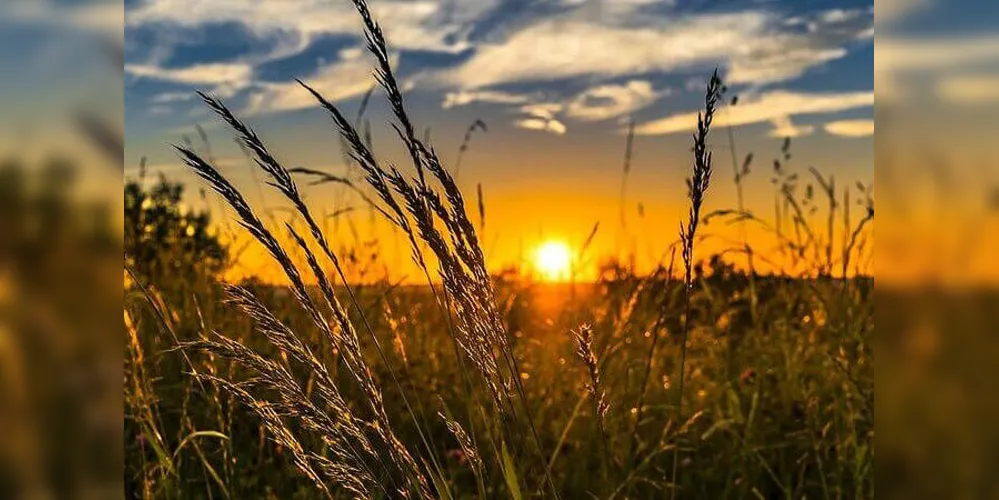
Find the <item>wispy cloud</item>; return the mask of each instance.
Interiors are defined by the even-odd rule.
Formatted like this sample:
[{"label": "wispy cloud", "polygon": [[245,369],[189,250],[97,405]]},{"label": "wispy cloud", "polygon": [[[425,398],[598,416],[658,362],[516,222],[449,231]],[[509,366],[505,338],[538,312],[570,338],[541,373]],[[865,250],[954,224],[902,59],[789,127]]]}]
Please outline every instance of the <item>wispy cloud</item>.
[{"label": "wispy cloud", "polygon": [[537,103],[521,106],[520,111],[537,118],[548,119],[552,119],[565,108],[565,104],[557,103],[546,102],[542,103]]},{"label": "wispy cloud", "polygon": [[567,105],[567,116],[584,121],[598,121],[622,116],[647,107],[669,91],[656,91],[650,82],[641,80],[633,80],[621,85],[603,85],[591,88],[578,95]]},{"label": "wispy cloud", "polygon": [[[913,39],[897,37],[886,37],[878,40],[874,66],[874,79],[878,97],[888,102],[906,98],[911,90],[904,82],[914,74],[937,76],[946,73],[965,72],[974,67],[999,64],[999,36],[988,34],[974,34],[960,37],[953,37],[941,39]],[[940,85],[951,85],[944,83],[946,78],[940,80]]]},{"label": "wispy cloud", "polygon": [[[736,106],[728,107],[716,116],[716,124],[736,126],[767,122],[775,123],[777,131],[792,132],[792,128],[786,128],[793,116],[835,113],[852,109],[872,107],[875,101],[874,91],[841,93],[808,93],[784,91],[773,91],[757,96],[744,97]],[[668,116],[662,119],[651,121],[636,127],[636,133],[646,135],[658,135],[689,131],[695,128],[697,121],[697,111],[692,111]],[[800,135],[807,129],[794,128],[793,131]]]},{"label": "wispy cloud", "polygon": [[448,94],[443,106],[444,108],[476,102],[487,102],[503,104],[520,104],[516,111],[525,116],[514,121],[514,125],[520,128],[542,131],[563,135],[567,130],[564,119],[569,118],[581,121],[598,121],[621,117],[647,106],[663,96],[669,94],[669,89],[656,91],[649,81],[633,80],[622,84],[598,85],[562,100],[541,100],[537,94],[521,94],[491,91],[466,91]]},{"label": "wispy cloud", "polygon": [[561,103],[543,102],[525,105],[520,107],[519,111],[528,116],[514,121],[514,126],[525,129],[547,132],[557,135],[564,135],[567,131],[566,125],[556,117],[565,109],[565,105]]},{"label": "wispy cloud", "polygon": [[850,138],[857,138],[873,136],[875,131],[875,124],[874,120],[841,120],[828,123],[824,126],[824,130],[828,133],[833,135]]},{"label": "wispy cloud", "polygon": [[[195,88],[203,87],[224,98],[232,97],[238,93],[245,92],[246,100],[245,113],[258,114],[304,109],[316,105],[315,100],[296,82],[254,82],[254,68],[247,63],[211,63],[193,65],[180,68],[165,68],[153,65],[133,64],[126,65],[125,72],[136,78],[144,78],[192,86],[191,91],[169,92],[153,96],[149,101],[161,105],[189,99]],[[322,66],[311,75],[303,79],[329,99],[340,100],[363,94],[374,83],[371,61],[359,50],[342,50],[339,55],[343,58]],[[393,56],[393,64],[398,63],[398,56]]]},{"label": "wispy cloud", "polygon": [[542,101],[521,105],[517,110],[528,117],[513,122],[516,127],[549,132],[561,135],[568,131],[563,119],[568,118],[580,121],[599,121],[622,117],[649,105],[661,97],[669,94],[669,89],[655,90],[649,81],[634,80],[621,84],[612,84],[595,86],[560,101]]},{"label": "wispy cloud", "polygon": [[773,128],[770,132],[770,137],[783,138],[795,138],[810,135],[814,132],[815,127],[808,125],[795,125],[789,116],[782,116],[771,120]]},{"label": "wispy cloud", "polygon": [[126,73],[137,78],[145,78],[176,83],[192,85],[221,85],[226,84],[244,86],[253,78],[253,68],[248,65],[239,63],[212,63],[210,64],[201,64],[178,68],[164,68],[153,65],[129,64],[125,66]]},{"label": "wispy cloud", "polygon": [[643,25],[598,23],[572,16],[544,20],[512,32],[507,36],[476,47],[474,55],[459,67],[443,72],[439,77],[444,83],[467,88],[485,88],[514,82],[553,81],[586,76],[606,79],[640,74],[659,73],[723,64],[728,68],[727,82],[734,84],[761,84],[785,81],[799,76],[809,69],[846,56],[846,46],[872,35],[873,18],[868,9],[853,11],[837,11],[837,16],[817,15],[794,24],[769,11],[690,15],[655,19]]},{"label": "wispy cloud", "polygon": [[522,94],[498,91],[491,91],[487,90],[479,91],[464,91],[450,92],[446,93],[442,106],[445,109],[456,107],[469,105],[475,103],[512,104],[524,104],[530,102],[536,98],[532,94]]},{"label": "wispy cloud", "polygon": [[[342,100],[363,94],[375,83],[371,68],[371,62],[365,57],[354,57],[323,66],[312,76],[303,80],[328,99],[334,101]],[[316,106],[315,98],[296,82],[264,84],[251,91],[245,112],[251,114],[256,114],[304,109]],[[397,57],[393,57],[393,65],[398,62]]]},{"label": "wispy cloud", "polygon": [[[156,0],[139,3],[125,12],[126,30],[146,29],[165,34],[160,45],[135,55],[125,69],[133,76],[187,85],[211,86],[214,91],[225,97],[245,92],[247,111],[263,113],[300,109],[312,105],[293,78],[303,76],[289,70],[283,80],[279,76],[264,82],[254,79],[255,69],[266,63],[287,59],[303,52],[322,36],[342,36],[348,39],[358,39],[363,27],[348,1],[306,0],[291,2],[249,2],[245,0]],[[498,0],[381,0],[371,4],[373,13],[385,30],[391,46],[397,53],[407,50],[452,53],[468,49],[467,37],[474,23],[497,4]],[[253,51],[223,62],[182,66],[182,62],[163,64],[184,41],[175,35],[177,28],[201,28],[221,23],[236,23],[245,28],[247,36],[268,42],[255,45]],[[329,98],[342,99],[361,94],[371,85],[371,62],[361,57],[365,50],[356,46],[339,51],[333,63],[321,62],[306,79]]]},{"label": "wispy cloud", "polygon": [[555,119],[533,118],[527,118],[515,122],[514,125],[520,128],[532,130],[548,132],[557,135],[564,135],[567,130],[566,126],[560,121]]},{"label": "wispy cloud", "polygon": [[195,94],[192,92],[181,91],[179,92],[168,92],[155,95],[150,100],[151,103],[159,105],[163,105],[177,102],[188,101],[194,98]]},{"label": "wispy cloud", "polygon": [[[349,2],[318,0],[255,2],[243,0],[158,0],[142,3],[126,12],[126,27],[165,25],[193,27],[214,23],[236,22],[245,26],[252,32],[261,37],[276,33],[293,33],[303,48],[319,35],[343,35],[356,36],[360,31],[360,23]],[[498,4],[498,0],[457,0],[427,1],[382,0],[371,4],[372,13],[384,27],[394,48],[403,49],[457,52],[468,48],[466,38],[472,23]]]}]

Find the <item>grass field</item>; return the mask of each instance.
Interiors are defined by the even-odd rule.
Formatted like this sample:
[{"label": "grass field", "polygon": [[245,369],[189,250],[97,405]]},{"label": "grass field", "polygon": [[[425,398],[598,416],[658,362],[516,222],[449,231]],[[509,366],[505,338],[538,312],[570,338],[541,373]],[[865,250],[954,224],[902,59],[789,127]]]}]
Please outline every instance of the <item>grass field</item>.
[{"label": "grass field", "polygon": [[[679,491],[686,498],[859,498],[873,496],[873,362],[869,343],[873,330],[870,280],[844,282],[767,279],[759,283],[761,304],[756,322],[748,306],[746,276],[722,273],[699,281],[694,297],[682,420],[676,418],[679,341],[682,319],[682,285],[654,277],[633,277],[594,284],[569,300],[567,290],[553,285],[497,284],[497,293],[544,453],[562,497],[660,498],[668,493],[673,446],[680,446]],[[192,355],[189,362],[177,352],[165,352],[175,345],[149,304],[136,297],[129,308],[131,340],[127,353],[126,417],[127,489],[133,496],[166,498],[231,497],[313,498],[323,495],[294,468],[294,451],[267,443],[267,431],[258,418],[227,394],[184,374],[193,371],[244,380],[257,375],[222,357]],[[513,497],[509,481],[514,481],[524,497],[546,496],[541,457],[520,409],[503,425],[485,413],[487,395],[468,392],[447,333],[447,321],[427,288],[371,286],[357,294],[401,382],[444,473],[448,494],[456,498],[478,497],[474,467],[438,412],[449,414],[475,435],[483,464],[482,485],[488,497]],[[194,339],[203,333],[198,307],[207,326],[281,361],[281,354],[252,331],[252,323],[220,302],[225,296],[218,286],[204,285],[187,301],[181,295],[167,305],[167,324],[180,339]],[[591,325],[604,395],[609,405],[600,433],[588,392],[586,366],[577,358],[570,333],[584,323]],[[400,440],[421,452],[419,434],[389,376],[368,342],[365,350],[377,380],[383,380],[385,406]],[[318,350],[324,342],[287,292],[264,286],[255,290],[274,312]],[[290,422],[305,448],[324,454],[322,438]],[[660,337],[642,396],[653,332]],[[314,392],[315,378],[305,370],[298,372],[304,390]],[[348,400],[364,398],[345,381]],[[335,354],[325,352],[323,362],[335,367]],[[505,424],[511,433],[497,445]]]},{"label": "grass field", "polygon": [[[364,179],[360,189],[408,242],[426,284],[347,283],[348,265],[303,201],[297,180],[311,173],[286,169],[256,134],[214,97],[202,96],[254,158],[268,183],[294,208],[296,225],[263,219],[207,157],[188,146],[177,149],[184,162],[226,202],[234,219],[271,255],[291,285],[279,286],[252,280],[228,285],[218,278],[228,264],[228,249],[208,236],[209,218],[181,216],[168,183],[152,189],[131,182],[126,188],[125,483],[130,498],[869,498],[874,492],[873,279],[861,277],[850,264],[866,261],[874,201],[864,185],[838,192],[832,180],[813,170],[807,183],[775,162],[778,207],[784,206],[784,221],[767,222],[737,206],[707,215],[700,210],[712,182],[711,118],[726,97],[717,75],[708,81],[702,115],[693,140],[687,216],[669,260],[647,274],[607,262],[593,283],[552,283],[487,269],[467,200],[433,149],[417,138],[390,65],[388,49],[363,0],[356,0],[382,89],[390,102],[399,136],[412,162],[405,174],[382,163],[336,105],[303,84],[328,114]],[[697,250],[708,217],[773,228],[796,270],[791,275],[758,274]],[[745,244],[734,251],[741,263],[764,254]],[[849,216],[850,192],[861,203],[860,215]],[[734,178],[749,174],[748,160]]]}]

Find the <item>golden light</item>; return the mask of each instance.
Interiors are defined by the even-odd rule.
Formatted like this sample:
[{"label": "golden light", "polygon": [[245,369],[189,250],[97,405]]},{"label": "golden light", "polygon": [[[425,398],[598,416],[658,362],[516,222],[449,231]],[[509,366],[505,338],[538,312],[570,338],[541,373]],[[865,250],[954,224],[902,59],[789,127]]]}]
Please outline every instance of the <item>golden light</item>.
[{"label": "golden light", "polygon": [[561,281],[570,279],[572,260],[571,253],[569,247],[564,243],[560,241],[547,241],[538,247],[535,254],[535,268],[545,280],[552,281]]}]

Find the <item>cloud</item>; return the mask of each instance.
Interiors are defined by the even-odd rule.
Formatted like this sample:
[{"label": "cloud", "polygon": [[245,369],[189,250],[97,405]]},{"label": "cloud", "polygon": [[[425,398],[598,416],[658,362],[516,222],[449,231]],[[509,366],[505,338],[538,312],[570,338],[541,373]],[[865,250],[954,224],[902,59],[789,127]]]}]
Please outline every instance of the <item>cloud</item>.
[{"label": "cloud", "polygon": [[850,138],[855,138],[868,137],[874,135],[875,129],[875,124],[874,120],[869,120],[862,119],[858,120],[844,120],[827,123],[823,128],[827,133],[838,136]]},{"label": "cloud", "polygon": [[535,103],[520,107],[521,112],[528,114],[534,117],[548,120],[552,119],[566,107],[560,103]]},{"label": "cloud", "polygon": [[971,74],[967,75],[951,75],[941,78],[937,86],[937,93],[942,99],[959,104],[979,104],[999,102],[999,74]]},{"label": "cloud", "polygon": [[[715,116],[715,124],[721,126],[737,126],[763,122],[774,122],[778,130],[789,123],[792,116],[833,113],[853,109],[871,107],[875,101],[874,91],[841,93],[805,93],[780,90],[743,98],[738,105],[729,108]],[[690,131],[696,128],[698,112],[693,111],[673,115],[646,123],[636,127],[636,133],[643,135],[659,135]],[[805,129],[794,129],[800,134]]]},{"label": "cloud", "polygon": [[[314,75],[303,80],[328,100],[334,102],[364,94],[375,82],[372,74],[371,63],[367,58],[355,58],[336,62],[319,69]],[[297,110],[317,106],[316,100],[309,92],[296,82],[288,83],[273,83],[261,85],[250,94],[245,112],[249,114],[259,114]],[[391,62],[396,65],[399,57],[393,57]]]},{"label": "cloud", "polygon": [[[946,73],[965,71],[977,67],[999,64],[999,36],[988,34],[980,34],[958,37],[931,39],[915,39],[895,37],[880,37],[876,46],[874,66],[874,80],[878,99],[886,101],[896,101],[906,98],[910,90],[903,82],[914,74],[940,75]],[[946,85],[942,80],[940,85]]]},{"label": "cloud", "polygon": [[154,105],[146,108],[147,113],[154,116],[159,116],[168,115],[172,113],[172,109],[168,106],[160,105]]},{"label": "cloud", "polygon": [[[144,2],[126,11],[125,22],[127,28],[146,26],[172,26],[192,27],[231,22],[240,23],[252,33],[261,38],[277,33],[293,34],[303,50],[317,37],[323,35],[346,35],[357,37],[361,32],[361,22],[349,1],[314,0],[255,2],[240,0],[158,0],[153,2]],[[373,15],[383,27],[392,49],[428,50],[455,53],[468,48],[467,37],[473,22],[497,5],[498,0],[457,0],[427,1],[381,0],[370,5]]]},{"label": "cloud", "polygon": [[810,135],[814,132],[815,126],[798,126],[794,124],[789,116],[784,116],[773,119],[772,123],[774,127],[769,134],[771,137],[782,138],[795,138]]},{"label": "cloud", "polygon": [[[248,2],[244,0],[157,0],[131,5],[125,12],[126,30],[146,29],[159,34],[156,46],[132,48],[126,70],[133,76],[190,85],[212,86],[216,93],[224,97],[248,90],[248,109],[260,113],[298,109],[312,105],[311,100],[293,80],[291,73],[270,82],[253,82],[254,68],[271,61],[282,60],[301,53],[320,37],[333,36],[360,39],[363,30],[359,17],[349,1],[299,0],[292,2]],[[498,0],[381,0],[371,4],[373,15],[383,27],[391,49],[397,52],[404,50],[456,53],[470,48],[467,38],[474,23],[497,4]],[[163,64],[184,40],[174,35],[178,28],[203,28],[208,30],[210,42],[211,25],[234,22],[245,28],[247,36],[276,43],[255,44],[256,51],[223,63],[173,67]],[[343,99],[362,93],[371,85],[372,66],[361,44],[342,49],[336,54],[337,62],[329,64],[323,62],[309,80],[329,98]]]},{"label": "cloud", "polygon": [[357,46],[353,47],[350,47],[340,50],[338,54],[340,59],[345,60],[351,60],[358,59],[364,56],[366,52],[366,48],[362,46]]},{"label": "cloud", "polygon": [[565,125],[556,119],[532,118],[527,118],[515,122],[514,126],[525,129],[549,132],[556,135],[563,135],[566,133],[567,129]]},{"label": "cloud", "polygon": [[[598,121],[622,116],[645,107],[664,95],[669,94],[668,90],[656,91],[650,82],[641,80],[633,80],[622,84],[599,85],[588,89],[567,99],[559,101],[538,101],[541,95],[488,90],[466,90],[447,93],[441,107],[445,109],[480,102],[499,104],[518,105],[518,112],[528,116],[520,121],[526,121],[526,125],[517,125],[528,129],[564,133],[566,127],[562,121],[555,119],[561,115],[581,121]],[[553,122],[550,128],[546,123]]]},{"label": "cloud", "polygon": [[568,130],[560,115],[582,121],[598,121],[618,117],[647,106],[666,93],[665,91],[656,92],[648,81],[634,80],[620,85],[603,85],[590,88],[565,101],[559,102],[534,102],[520,106],[519,112],[528,116],[514,122],[515,126],[526,129],[545,131],[562,135]]},{"label": "cloud", "polygon": [[154,104],[167,104],[177,102],[192,100],[196,95],[192,92],[167,92],[165,93],[157,94],[150,99],[150,102]]},{"label": "cloud", "polygon": [[[452,54],[436,57],[412,74],[399,74],[405,86],[428,85],[442,92],[444,109],[478,103],[509,105],[520,111],[513,124],[522,128],[564,135],[568,121],[602,121],[624,116],[646,108],[668,93],[651,85],[661,73],[680,73],[683,78],[720,65],[725,69],[726,83],[757,87],[796,79],[807,71],[845,56],[850,48],[873,37],[874,11],[870,8],[825,10],[789,19],[777,9],[758,5],[743,11],[699,13],[672,10],[673,0],[623,0],[610,2],[551,0],[533,17],[513,15],[501,8],[502,0],[380,0],[371,4],[374,16],[382,24],[392,50],[406,58],[414,51]],[[285,74],[267,83],[253,82],[260,64],[302,53],[320,37],[359,39],[362,26],[349,1],[299,0],[292,2],[248,2],[244,0],[158,0],[130,5],[125,12],[126,30],[148,29],[165,35],[154,37],[162,46],[138,48],[127,53],[143,58],[125,65],[128,75],[187,85],[211,87],[222,96],[245,95],[247,112],[268,113],[313,107],[312,98]],[[175,44],[185,43],[170,34],[181,28],[205,28],[221,23],[239,23],[250,37],[269,42],[251,44],[256,52],[226,62],[178,67],[165,64]],[[336,62],[324,63],[307,80],[328,98],[340,100],[362,94],[371,84],[371,63],[355,44],[335,52]],[[756,111],[750,122],[773,122],[779,130],[801,134],[812,131],[792,124],[793,115],[810,113],[790,107],[776,113]],[[690,120],[679,115],[643,125],[644,133],[666,133],[691,127],[669,120]],[[524,83],[565,82],[570,84],[545,95],[524,90]],[[576,95],[569,92],[585,81],[591,86]],[[774,99],[782,95],[774,93],[761,96]]]},{"label": "cloud", "polygon": [[[145,78],[197,87],[211,87],[211,91],[219,97],[230,98],[242,91],[248,91],[247,103],[244,112],[251,114],[260,114],[303,109],[316,105],[315,99],[295,81],[254,83],[253,79],[254,71],[250,65],[243,63],[210,63],[178,68],[164,68],[153,65],[130,64],[125,66],[126,73],[138,78]],[[372,74],[372,64],[369,59],[345,49],[340,55],[349,57],[321,67],[310,77],[302,79],[330,100],[342,100],[363,94],[375,83]],[[151,102],[160,105],[188,99],[193,95],[188,92],[168,92],[151,97]],[[398,55],[391,58],[393,65],[398,64]]]},{"label": "cloud", "polygon": [[803,22],[804,26],[787,26],[779,15],[766,11],[753,11],[654,18],[645,25],[595,23],[574,17],[542,20],[487,44],[477,46],[473,56],[457,68],[443,72],[438,78],[445,83],[465,88],[483,88],[515,82],[554,81],[587,76],[608,78],[707,67],[721,63],[728,65],[728,83],[761,84],[778,82],[796,78],[809,69],[847,55],[845,47],[871,34],[872,15],[866,10],[844,11],[836,16],[817,15]]},{"label": "cloud", "polygon": [[577,6],[589,4],[596,4],[600,14],[605,14],[609,12],[632,11],[639,8],[651,5],[666,6],[672,7],[676,5],[676,0],[616,0],[613,2],[595,2],[591,0],[554,0],[554,2],[564,6]]},{"label": "cloud", "polygon": [[622,116],[646,107],[667,92],[656,92],[650,82],[641,80],[632,80],[623,85],[602,85],[587,90],[580,94],[569,103],[567,109],[567,116],[584,121],[597,121]]},{"label": "cloud", "polygon": [[522,113],[527,115],[527,117],[514,121],[514,126],[525,129],[548,132],[557,135],[564,135],[568,129],[563,122],[556,118],[565,108],[565,105],[560,103],[544,102],[542,103],[534,103],[522,106],[519,110]]},{"label": "cloud", "polygon": [[878,41],[876,48],[875,73],[888,69],[895,70],[940,69],[959,67],[982,62],[992,62],[999,61],[999,35],[984,34],[960,37],[937,39],[913,39],[890,37]]},{"label": "cloud", "polygon": [[129,64],[125,66],[125,72],[138,78],[144,78],[191,85],[233,85],[244,86],[252,79],[253,69],[249,65],[240,63],[212,63],[195,65],[179,68],[164,68],[153,65]]},{"label": "cloud", "polygon": [[442,107],[448,109],[455,107],[469,105],[478,102],[500,104],[522,104],[530,102],[533,97],[529,94],[520,94],[497,91],[486,91],[466,91],[448,92],[445,97]]}]

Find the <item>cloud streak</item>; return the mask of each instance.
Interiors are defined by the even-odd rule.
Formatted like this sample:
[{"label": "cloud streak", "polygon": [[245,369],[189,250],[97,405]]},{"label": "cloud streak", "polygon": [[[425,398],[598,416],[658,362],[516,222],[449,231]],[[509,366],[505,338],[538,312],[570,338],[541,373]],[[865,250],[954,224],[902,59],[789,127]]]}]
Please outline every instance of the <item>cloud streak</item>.
[{"label": "cloud streak", "polygon": [[872,36],[873,18],[867,10],[854,11],[835,11],[838,15],[819,15],[811,19],[789,24],[776,14],[766,11],[679,16],[675,19],[659,19],[645,26],[599,24],[575,18],[543,20],[511,33],[508,37],[478,46],[470,59],[458,67],[438,75],[442,82],[464,88],[484,88],[518,82],[556,81],[581,77],[612,78],[639,74],[660,73],[724,64],[728,67],[727,81],[732,84],[763,84],[781,82],[801,76],[805,71],[846,55],[846,46]]},{"label": "cloud streak", "polygon": [[829,134],[848,138],[860,138],[873,136],[875,131],[875,124],[874,120],[842,120],[828,123],[824,126],[824,130]]},{"label": "cloud streak", "polygon": [[770,131],[769,136],[777,138],[796,138],[810,135],[815,131],[815,126],[802,125],[804,126],[795,125],[789,116],[782,116],[771,120],[774,128]]},{"label": "cloud streak", "polygon": [[532,130],[548,132],[560,136],[565,134],[567,130],[566,126],[558,120],[554,119],[534,118],[528,118],[526,119],[519,120],[514,123],[515,127]]},{"label": "cloud streak", "polygon": [[498,91],[466,91],[448,92],[445,96],[442,106],[445,109],[469,105],[476,103],[507,104],[525,104],[530,102],[536,98],[529,94],[521,94]]},{"label": "cloud streak", "polygon": [[137,78],[143,78],[189,85],[215,85],[232,84],[242,86],[246,85],[253,77],[253,69],[249,65],[238,63],[214,63],[194,65],[180,68],[164,68],[153,65],[129,64],[125,66],[126,73]]},{"label": "cloud streak", "polygon": [[[196,27],[214,23],[240,23],[261,38],[276,33],[292,33],[301,40],[303,48],[320,35],[346,35],[355,37],[360,33],[361,24],[349,2],[314,0],[255,2],[243,0],[155,0],[129,9],[125,16],[126,29],[144,26],[169,26]],[[468,48],[467,35],[472,23],[498,4],[498,0],[456,0],[428,1],[381,0],[370,5],[373,14],[384,27],[391,45],[397,49],[457,52]]]},{"label": "cloud streak", "polygon": [[[999,64],[999,36],[988,34],[979,34],[939,39],[916,39],[896,37],[884,37],[877,42],[874,65],[874,79],[879,99],[886,101],[896,101],[906,99],[911,91],[904,82],[913,75],[928,75],[937,76],[947,72],[967,72],[969,68],[987,66]],[[953,92],[949,92],[945,89],[937,89],[946,97],[953,97]],[[939,82],[938,87],[950,85],[945,83],[946,77]]]},{"label": "cloud streak", "polygon": [[[370,61],[365,57],[357,57],[336,62],[322,67],[312,76],[303,80],[328,99],[335,102],[364,94],[375,82],[372,72]],[[304,109],[316,106],[315,98],[307,92],[296,82],[289,83],[275,83],[262,85],[250,95],[245,112],[249,114],[269,113]],[[395,57],[391,59],[394,66],[399,58]]]},{"label": "cloud streak", "polygon": [[623,116],[648,106],[664,95],[669,91],[656,91],[648,81],[633,80],[621,85],[602,85],[587,90],[575,97],[567,106],[567,116],[584,121],[598,121]]},{"label": "cloud streak", "polygon": [[[789,126],[791,117],[805,115],[828,114],[854,109],[872,107],[875,101],[874,90],[863,92],[835,93],[808,93],[785,91],[773,91],[753,97],[745,97],[738,105],[727,108],[716,116],[715,123],[721,126],[738,126],[766,122],[776,123],[776,132],[789,132],[803,135],[808,130]],[[691,111],[672,115],[642,124],[635,129],[636,133],[643,135],[663,135],[694,130],[697,122],[697,111]]]}]

